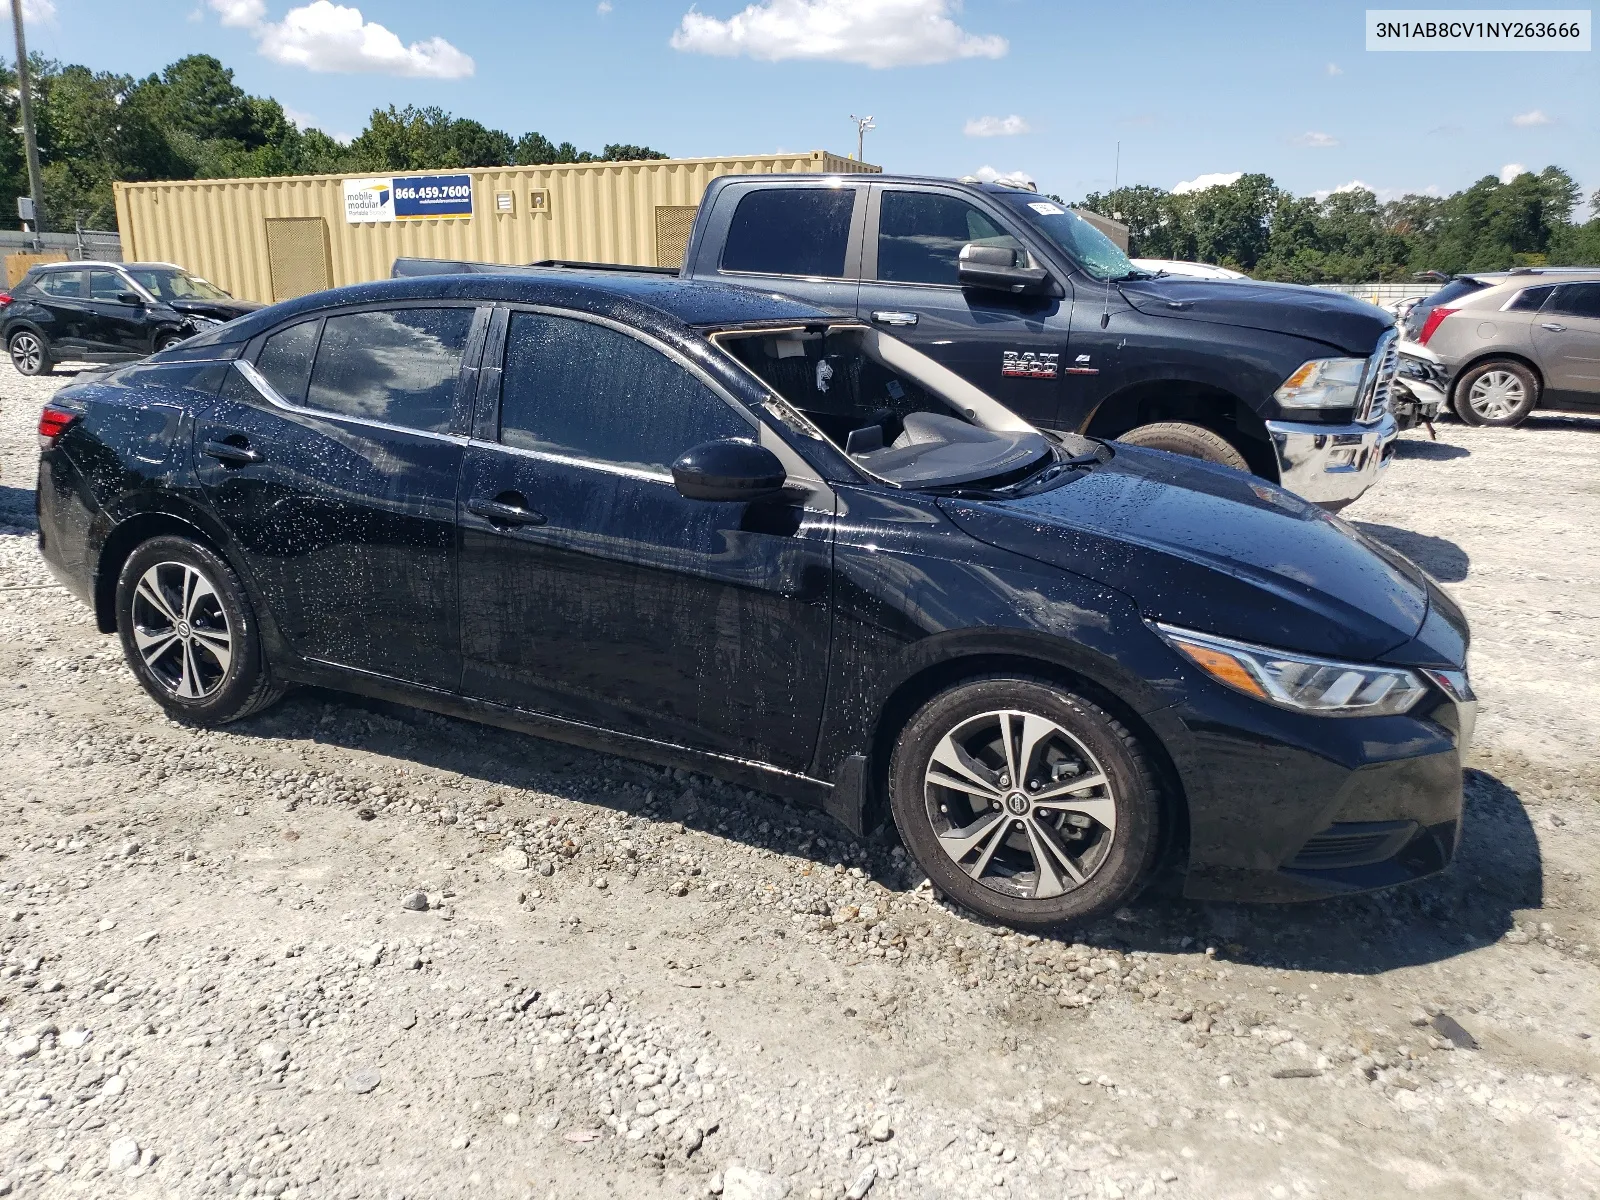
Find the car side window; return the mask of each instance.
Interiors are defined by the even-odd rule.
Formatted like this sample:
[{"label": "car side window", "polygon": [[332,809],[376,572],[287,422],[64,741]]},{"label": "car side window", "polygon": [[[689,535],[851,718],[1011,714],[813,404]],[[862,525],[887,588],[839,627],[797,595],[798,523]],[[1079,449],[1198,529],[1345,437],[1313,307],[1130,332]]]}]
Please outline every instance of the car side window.
[{"label": "car side window", "polygon": [[961,249],[970,241],[1022,250],[1022,244],[974,206],[957,197],[938,193],[888,190],[881,194],[876,279],[888,282],[958,285],[958,260]]},{"label": "car side window", "polygon": [[60,271],[46,274],[39,281],[38,285],[40,290],[47,295],[59,298],[82,298],[86,272],[79,271]]},{"label": "car side window", "polygon": [[726,238],[721,265],[724,271],[834,278],[843,277],[856,189],[815,187],[753,190],[739,201]]},{"label": "car side window", "polygon": [[342,415],[366,418],[421,431],[446,432],[451,426],[464,351],[475,312],[471,307],[454,308],[408,308],[353,313],[326,318],[306,394],[304,406]]},{"label": "car side window", "polygon": [[256,368],[282,398],[298,405],[304,401],[317,343],[318,320],[312,319],[281,330],[267,337],[255,364]]},{"label": "car side window", "polygon": [[1569,283],[1559,287],[1544,312],[1582,318],[1600,319],[1600,283]]},{"label": "car side window", "polygon": [[1525,311],[1538,312],[1556,289],[1556,284],[1525,288],[1519,292],[1504,306],[1506,311]]},{"label": "car side window", "polygon": [[639,468],[664,470],[687,450],[706,441],[729,437],[755,437],[753,426],[688,370],[652,346],[610,327],[569,318],[514,312],[509,323],[502,387],[500,439],[507,446]]},{"label": "car side window", "polygon": [[115,302],[121,293],[132,290],[128,283],[113,271],[96,270],[89,272],[90,298],[99,301]]}]

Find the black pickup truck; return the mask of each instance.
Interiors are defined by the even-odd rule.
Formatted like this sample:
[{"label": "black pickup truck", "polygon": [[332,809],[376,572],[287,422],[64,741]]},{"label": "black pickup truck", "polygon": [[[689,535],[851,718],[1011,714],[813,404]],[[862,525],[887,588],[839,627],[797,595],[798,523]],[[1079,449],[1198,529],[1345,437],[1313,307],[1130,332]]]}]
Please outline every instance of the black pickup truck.
[{"label": "black pickup truck", "polygon": [[[1165,449],[1252,471],[1333,510],[1357,498],[1379,478],[1397,432],[1389,394],[1398,362],[1392,318],[1379,308],[1337,293],[1281,284],[1184,278],[1142,272],[1088,221],[1033,191],[998,185],[896,175],[719,177],[703,196],[681,271],[654,267],[657,272],[742,285],[794,297],[883,328],[958,373],[1035,425]],[[396,276],[452,270],[504,271],[500,266],[401,259],[395,265]],[[538,267],[601,265],[549,262]]]}]

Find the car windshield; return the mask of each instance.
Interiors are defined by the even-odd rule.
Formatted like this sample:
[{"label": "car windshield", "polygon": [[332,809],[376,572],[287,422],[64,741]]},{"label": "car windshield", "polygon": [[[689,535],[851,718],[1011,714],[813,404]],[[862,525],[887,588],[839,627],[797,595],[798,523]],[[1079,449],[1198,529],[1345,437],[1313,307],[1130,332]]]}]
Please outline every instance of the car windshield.
[{"label": "car windshield", "polygon": [[183,300],[226,300],[231,298],[228,294],[208,281],[177,268],[129,267],[128,272],[138,284],[162,301]]},{"label": "car windshield", "polygon": [[1030,192],[1001,192],[999,197],[1039,233],[1057,246],[1088,274],[1099,281],[1142,277],[1151,273],[1140,270],[1118,246],[1092,224],[1060,204]]},{"label": "car windshield", "polygon": [[976,388],[902,342],[873,330],[852,325],[717,334],[714,340],[788,403],[801,419],[864,470],[892,484],[908,488],[1007,488],[1033,481],[1044,472],[1067,461],[1050,440]]}]

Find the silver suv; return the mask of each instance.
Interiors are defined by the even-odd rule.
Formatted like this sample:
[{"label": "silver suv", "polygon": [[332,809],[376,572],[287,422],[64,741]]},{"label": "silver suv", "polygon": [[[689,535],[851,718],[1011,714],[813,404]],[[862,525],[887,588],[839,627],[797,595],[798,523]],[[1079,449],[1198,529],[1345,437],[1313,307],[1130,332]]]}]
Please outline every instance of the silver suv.
[{"label": "silver suv", "polygon": [[1455,412],[1468,424],[1506,426],[1520,424],[1534,408],[1600,412],[1600,268],[1536,268],[1460,277],[1417,307],[1427,309],[1414,338],[1441,358]]}]

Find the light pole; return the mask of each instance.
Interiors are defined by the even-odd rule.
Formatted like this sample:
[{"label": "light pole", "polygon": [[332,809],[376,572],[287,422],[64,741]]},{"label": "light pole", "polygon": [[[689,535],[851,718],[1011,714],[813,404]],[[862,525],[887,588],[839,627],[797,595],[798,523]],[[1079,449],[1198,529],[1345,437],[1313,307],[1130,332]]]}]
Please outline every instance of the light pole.
[{"label": "light pole", "polygon": [[36,235],[43,230],[43,199],[39,160],[32,105],[31,83],[27,57],[22,8],[22,0],[11,0],[16,48],[16,66],[20,97],[20,104],[29,180],[29,188],[34,210],[33,229]]},{"label": "light pole", "polygon": [[[858,138],[857,161],[864,161],[864,136],[866,132],[876,128],[872,116],[858,117],[852,113],[850,119],[856,123],[858,130]],[[14,4],[19,0],[13,0]]]}]

